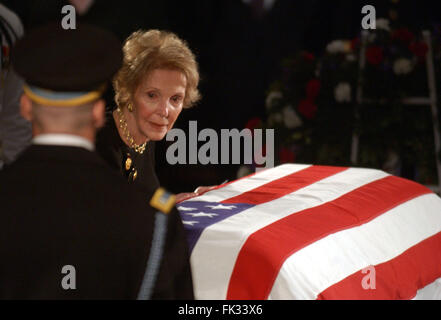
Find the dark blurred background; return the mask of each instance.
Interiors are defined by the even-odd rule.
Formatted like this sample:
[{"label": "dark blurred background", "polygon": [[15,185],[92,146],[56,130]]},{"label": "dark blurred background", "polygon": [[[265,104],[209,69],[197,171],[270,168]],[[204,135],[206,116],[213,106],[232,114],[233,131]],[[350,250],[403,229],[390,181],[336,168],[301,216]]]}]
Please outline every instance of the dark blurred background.
[{"label": "dark blurred background", "polygon": [[[323,52],[327,44],[334,39],[352,39],[360,33],[361,9],[366,4],[375,5],[377,17],[397,17],[409,27],[423,29],[440,20],[441,1],[401,1],[307,0],[303,1],[289,0],[264,1],[222,0],[124,0],[95,0],[87,12],[77,18],[77,22],[84,21],[102,26],[113,31],[122,41],[132,32],[138,29],[166,29],[174,32],[187,41],[197,56],[200,67],[201,78],[200,89],[204,99],[194,108],[182,112],[175,126],[188,132],[188,120],[198,120],[198,130],[205,128],[222,129],[243,128],[249,119],[256,117],[265,118],[265,100],[270,84],[281,75],[281,60],[293,55],[302,48],[318,56]],[[235,179],[238,165],[168,165],[165,159],[166,141],[157,145],[157,171],[162,184],[174,192],[190,191],[200,185],[211,185],[220,183],[227,179]],[[18,14],[27,30],[51,20],[61,20],[61,8],[70,2],[58,0],[4,0],[3,3]],[[110,92],[107,97],[109,105],[114,104]]]}]

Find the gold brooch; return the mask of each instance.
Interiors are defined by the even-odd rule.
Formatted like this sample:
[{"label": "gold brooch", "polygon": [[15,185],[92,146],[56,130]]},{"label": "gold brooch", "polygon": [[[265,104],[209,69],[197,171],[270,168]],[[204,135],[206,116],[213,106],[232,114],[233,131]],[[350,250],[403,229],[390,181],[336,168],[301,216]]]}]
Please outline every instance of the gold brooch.
[{"label": "gold brooch", "polygon": [[130,170],[130,169],[132,165],[132,158],[131,160],[130,156],[129,154],[125,162],[125,169],[126,171]]}]

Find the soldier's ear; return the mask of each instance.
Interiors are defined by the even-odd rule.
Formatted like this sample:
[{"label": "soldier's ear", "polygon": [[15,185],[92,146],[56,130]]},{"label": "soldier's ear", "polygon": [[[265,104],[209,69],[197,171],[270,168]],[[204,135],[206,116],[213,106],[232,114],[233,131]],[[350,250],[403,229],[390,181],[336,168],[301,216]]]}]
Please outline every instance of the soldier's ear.
[{"label": "soldier's ear", "polygon": [[32,113],[32,109],[33,107],[31,99],[25,94],[22,94],[21,98],[20,99],[20,113],[22,116],[24,118],[29,121],[32,121],[33,118]]},{"label": "soldier's ear", "polygon": [[103,99],[100,99],[95,102],[94,101],[92,112],[93,121],[94,127],[98,129],[105,125],[105,103]]}]

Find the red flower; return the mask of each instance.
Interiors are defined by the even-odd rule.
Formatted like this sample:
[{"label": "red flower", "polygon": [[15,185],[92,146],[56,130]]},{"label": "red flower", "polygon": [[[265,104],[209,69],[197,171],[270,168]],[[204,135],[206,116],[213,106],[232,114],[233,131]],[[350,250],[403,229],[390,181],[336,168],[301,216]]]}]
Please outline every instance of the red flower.
[{"label": "red flower", "polygon": [[392,39],[396,39],[405,43],[405,44],[409,44],[415,37],[413,33],[411,32],[406,28],[399,28],[392,33]]},{"label": "red flower", "polygon": [[283,163],[293,163],[295,160],[295,155],[293,151],[287,148],[284,148],[284,147],[280,149],[279,154],[280,162]]},{"label": "red flower", "polygon": [[318,95],[321,87],[321,83],[320,80],[316,79],[310,79],[306,85],[306,95],[308,99],[314,100]]},{"label": "red flower", "polygon": [[369,63],[373,65],[377,65],[381,63],[383,60],[383,50],[381,47],[375,46],[370,46],[366,51],[366,58]]},{"label": "red flower", "polygon": [[305,51],[303,53],[303,57],[306,61],[310,62],[314,61],[315,58],[313,54],[309,52]]},{"label": "red flower", "polygon": [[247,128],[251,130],[255,130],[253,129],[260,127],[261,123],[261,119],[257,117],[255,117],[251,119],[246,123],[245,128]]},{"label": "red flower", "polygon": [[409,50],[415,54],[420,60],[425,58],[426,55],[428,51],[428,47],[426,43],[422,42],[414,42],[409,45]]},{"label": "red flower", "polygon": [[305,118],[309,119],[313,119],[315,116],[317,112],[317,107],[312,100],[308,99],[304,99],[299,102],[298,109],[299,113],[303,115]]}]

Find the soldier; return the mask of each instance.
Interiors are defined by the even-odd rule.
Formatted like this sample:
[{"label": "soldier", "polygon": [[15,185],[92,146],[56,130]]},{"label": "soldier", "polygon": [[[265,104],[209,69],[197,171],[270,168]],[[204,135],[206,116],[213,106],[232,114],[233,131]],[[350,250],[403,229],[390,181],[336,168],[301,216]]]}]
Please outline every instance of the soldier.
[{"label": "soldier", "polygon": [[6,164],[13,162],[19,153],[29,145],[31,137],[31,128],[29,123],[20,116],[19,107],[19,102],[23,86],[23,81],[10,66],[10,50],[13,45],[23,34],[24,30],[21,22],[16,14],[0,3],[0,42],[1,46],[0,55],[0,150],[0,169]]},{"label": "soldier", "polygon": [[104,122],[104,103],[101,97],[105,86],[121,65],[122,55],[120,42],[106,31],[87,25],[78,25],[77,29],[63,30],[59,24],[52,24],[34,30],[18,42],[12,53],[12,62],[17,72],[25,79],[24,94],[21,99],[21,114],[32,123],[33,136],[32,145],[22,153],[14,163],[0,172],[0,202],[2,207],[0,215],[0,252],[2,259],[0,266],[0,299],[193,299],[193,291],[188,253],[183,227],[174,203],[174,197],[160,189],[151,197],[139,193],[110,168],[94,151],[95,132]]}]

